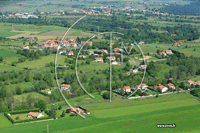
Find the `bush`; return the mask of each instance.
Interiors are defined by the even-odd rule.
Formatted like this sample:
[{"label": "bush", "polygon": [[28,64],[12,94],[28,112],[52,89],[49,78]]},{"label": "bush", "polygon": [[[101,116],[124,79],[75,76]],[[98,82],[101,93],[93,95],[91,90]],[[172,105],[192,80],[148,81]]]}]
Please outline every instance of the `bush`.
[{"label": "bush", "polygon": [[16,111],[10,112],[10,114],[20,114],[32,112],[38,112],[40,110],[37,108],[35,109],[26,110]]},{"label": "bush", "polygon": [[19,120],[19,116],[18,115],[15,119],[15,120]]}]

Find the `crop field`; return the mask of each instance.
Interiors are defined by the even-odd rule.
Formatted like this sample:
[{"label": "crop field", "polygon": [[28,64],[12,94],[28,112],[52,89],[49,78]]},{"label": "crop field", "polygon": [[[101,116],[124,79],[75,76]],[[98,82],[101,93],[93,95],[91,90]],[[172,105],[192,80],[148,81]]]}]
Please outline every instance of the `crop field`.
[{"label": "crop field", "polygon": [[12,52],[4,50],[0,50],[0,57],[4,57],[2,58],[9,57],[16,57],[21,55],[17,54],[16,54]]},{"label": "crop field", "polygon": [[[37,132],[39,133],[46,132],[46,125],[49,125],[50,132],[57,133],[70,132],[68,133],[77,132],[138,132],[148,132],[153,133],[160,132],[164,133],[173,132],[198,132],[200,129],[199,124],[200,114],[199,116],[200,106],[199,101],[188,95],[183,93],[165,96],[157,98],[144,99],[136,100],[132,100],[120,102],[92,105],[84,106],[87,110],[91,111],[92,115],[86,115],[86,119],[79,117],[67,117],[51,121],[38,122],[32,123],[15,125],[10,127],[4,127],[0,128],[0,132],[14,132],[18,133],[29,132]],[[176,128],[157,128],[156,124],[176,124]]]}]

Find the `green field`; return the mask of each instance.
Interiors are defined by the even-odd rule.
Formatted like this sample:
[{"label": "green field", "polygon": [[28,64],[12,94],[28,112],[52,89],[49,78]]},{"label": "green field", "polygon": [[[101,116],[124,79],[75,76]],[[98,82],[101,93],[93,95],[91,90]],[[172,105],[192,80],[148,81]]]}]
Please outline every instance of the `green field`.
[{"label": "green field", "polygon": [[0,57],[6,58],[7,57],[16,57],[21,55],[8,51],[4,50],[0,50]]},{"label": "green field", "polygon": [[1,127],[7,127],[12,126],[12,124],[4,115],[0,115],[0,130],[1,132]]},{"label": "green field", "polygon": [[[79,117],[67,117],[51,121],[38,122],[25,124],[21,124],[9,127],[4,127],[0,128],[0,132],[14,132],[16,133],[35,132],[39,133],[46,132],[46,126],[49,125],[50,132],[59,133],[70,132],[68,133],[77,132],[95,132],[93,133],[100,132],[120,132],[137,132],[145,133],[147,132],[154,133],[185,132],[190,132],[197,133],[200,129],[199,125],[200,113],[199,115],[200,107],[199,101],[198,101],[187,94],[182,93],[178,94],[170,95],[157,98],[144,99],[136,100],[131,100],[120,102],[83,106],[87,109],[91,111],[92,115],[86,115],[86,119]],[[157,128],[156,124],[176,124],[176,128]]]}]

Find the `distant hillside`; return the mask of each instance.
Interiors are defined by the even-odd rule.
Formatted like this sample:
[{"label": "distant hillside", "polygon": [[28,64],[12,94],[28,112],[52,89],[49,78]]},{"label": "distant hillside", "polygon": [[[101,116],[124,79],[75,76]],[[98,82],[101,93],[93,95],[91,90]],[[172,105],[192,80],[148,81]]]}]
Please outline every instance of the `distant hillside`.
[{"label": "distant hillside", "polygon": [[183,5],[171,4],[163,8],[162,7],[162,11],[175,14],[179,14],[194,15],[200,15],[200,2],[198,1],[194,1],[196,2],[193,2],[189,4]]}]

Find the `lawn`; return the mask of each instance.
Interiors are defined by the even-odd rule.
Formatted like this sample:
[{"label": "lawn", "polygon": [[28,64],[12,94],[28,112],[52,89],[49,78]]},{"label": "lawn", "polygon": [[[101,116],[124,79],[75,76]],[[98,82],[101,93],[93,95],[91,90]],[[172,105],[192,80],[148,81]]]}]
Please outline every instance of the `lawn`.
[{"label": "lawn", "polygon": [[6,58],[7,57],[16,57],[21,55],[5,50],[0,50],[0,57]]},{"label": "lawn", "polygon": [[7,30],[1,29],[0,32],[1,37],[7,37],[14,36],[19,34],[23,34],[20,32],[11,32],[12,27],[11,26],[9,31],[9,29]]},{"label": "lawn", "polygon": [[[21,124],[13,126],[0,128],[0,132],[13,132],[20,133],[27,132],[25,133],[37,132],[39,133],[46,132],[46,126],[49,125],[49,131],[53,133],[57,133],[70,132],[68,133],[77,132],[95,132],[110,132],[131,132],[129,133],[136,132],[144,133],[148,132],[151,133],[155,133],[182,132],[190,132],[197,133],[200,129],[199,124],[200,114],[199,116],[200,106],[199,102],[195,99],[187,94],[180,93],[180,94],[169,95],[157,98],[153,98],[136,100],[131,100],[120,102],[102,104],[94,105],[84,106],[86,109],[91,111],[92,115],[86,115],[86,119],[79,117],[67,117],[51,121],[38,122],[25,124]],[[156,124],[176,124],[176,128],[157,128]]]},{"label": "lawn", "polygon": [[0,126],[0,130],[1,132],[1,127],[5,127],[12,126],[12,124],[4,115],[0,115],[0,124],[1,122]]},{"label": "lawn", "polygon": [[[21,120],[32,119],[31,117],[27,117],[28,113],[25,113],[21,114],[14,114],[10,116],[13,120],[17,121]],[[47,117],[48,115],[47,114],[43,112],[42,114],[45,115],[42,117]],[[19,116],[19,120],[14,119],[18,116]]]}]

